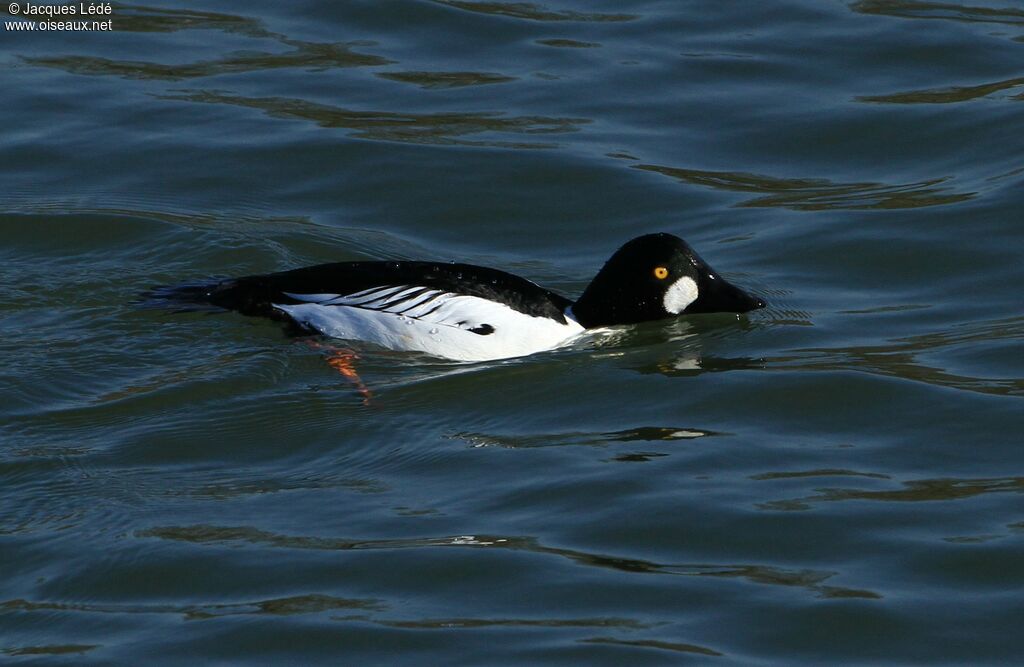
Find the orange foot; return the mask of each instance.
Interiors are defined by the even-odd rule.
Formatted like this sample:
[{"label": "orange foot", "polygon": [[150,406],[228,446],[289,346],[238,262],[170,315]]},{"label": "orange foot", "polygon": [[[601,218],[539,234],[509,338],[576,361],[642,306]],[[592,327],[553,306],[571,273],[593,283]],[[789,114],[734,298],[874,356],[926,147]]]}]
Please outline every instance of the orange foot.
[{"label": "orange foot", "polygon": [[355,368],[354,363],[359,357],[353,350],[345,348],[339,348],[314,341],[307,341],[311,346],[318,349],[325,349],[331,351],[326,359],[328,364],[335,369],[355,386],[357,392],[362,396],[364,405],[369,405],[372,393],[362,380]]}]

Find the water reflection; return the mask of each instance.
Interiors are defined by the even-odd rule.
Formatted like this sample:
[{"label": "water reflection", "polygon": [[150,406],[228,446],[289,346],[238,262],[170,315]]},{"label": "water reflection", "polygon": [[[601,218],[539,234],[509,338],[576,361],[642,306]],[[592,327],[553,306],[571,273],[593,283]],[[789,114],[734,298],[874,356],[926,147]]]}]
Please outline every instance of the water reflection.
[{"label": "water reflection", "polygon": [[197,497],[218,500],[224,500],[252,495],[258,495],[303,490],[341,488],[361,493],[382,493],[389,490],[388,486],[377,480],[371,479],[340,479],[329,476],[304,475],[294,479],[264,479],[249,481],[237,481],[205,485],[187,493]]},{"label": "water reflection", "polygon": [[[706,347],[716,340],[743,334],[762,326],[763,322],[753,322],[746,317],[732,314],[707,314],[681,319],[639,325],[622,334],[622,338],[612,341],[620,351],[611,353],[620,356],[624,354],[621,350],[627,344],[623,339],[628,339],[628,345],[637,350],[637,361],[629,363],[629,367],[641,374],[658,374],[674,377],[687,377],[709,372],[720,372],[755,368],[763,369],[766,364],[763,358],[717,356],[706,351]],[[771,321],[776,324],[789,322],[778,319],[773,313]],[[711,431],[701,432],[708,435],[720,434]]]},{"label": "water reflection", "polygon": [[572,39],[562,38],[557,38],[553,39],[549,39],[535,40],[538,44],[560,48],[593,48],[600,47],[601,44],[593,42],[580,41]]},{"label": "water reflection", "polygon": [[180,9],[169,9],[136,5],[118,4],[116,8],[116,21],[112,22],[115,30],[133,32],[172,32],[197,29],[215,30],[257,38],[272,37],[278,35],[267,30],[260,20],[243,16],[212,12]]},{"label": "water reflection", "polygon": [[922,364],[916,357],[921,353],[970,344],[975,346],[992,341],[1024,339],[1024,317],[973,323],[959,326],[947,331],[896,339],[882,345],[830,348],[813,348],[794,350],[796,354],[766,358],[769,366],[815,370],[854,370],[979,393],[1012,396],[1024,396],[1024,378],[986,378],[953,373],[942,368]]},{"label": "water reflection", "polygon": [[698,645],[656,640],[629,640],[607,637],[596,637],[580,640],[582,643],[601,644],[608,644],[631,647],[653,648],[664,650],[710,656],[722,656],[723,654],[712,649]]},{"label": "water reflection", "polygon": [[466,136],[491,133],[542,135],[575,132],[590,119],[535,116],[508,116],[500,112],[466,112],[424,113],[380,111],[359,111],[293,98],[276,97],[256,98],[229,95],[216,92],[199,90],[159,96],[164,99],[210,104],[225,104],[262,110],[272,117],[309,120],[324,128],[342,128],[354,131],[352,136],[366,139],[424,144],[445,144],[515,148],[553,148],[556,144],[534,142],[470,139]]},{"label": "water reflection", "polygon": [[102,646],[94,644],[58,644],[54,645],[28,646],[0,649],[0,653],[13,657],[22,656],[57,655],[82,654]]},{"label": "water reflection", "polygon": [[690,377],[706,373],[725,372],[766,368],[766,363],[764,358],[738,357],[721,357],[709,355],[701,356],[694,354],[685,354],[678,356],[667,356],[656,362],[639,366],[634,369],[643,374],[660,374],[669,377]]},{"label": "water reflection", "polygon": [[[843,347],[799,348],[780,355],[758,357],[721,357],[703,353],[701,349],[692,346],[672,350],[654,362],[647,361],[633,367],[637,372],[686,377],[704,373],[743,370],[770,370],[855,371],[978,393],[1007,396],[1024,396],[1024,377],[983,377],[958,373],[920,361],[918,356],[970,345],[975,352],[981,352],[985,343],[1024,340],[1024,317],[963,324],[945,331],[893,339],[885,344]],[[807,323],[802,321],[773,320],[773,324]],[[851,314],[875,311],[843,311]]]},{"label": "water reflection", "polygon": [[485,72],[442,72],[420,71],[402,71],[400,72],[378,72],[377,76],[386,79],[400,82],[413,84],[425,89],[441,89],[493,84],[515,81],[517,77]]},{"label": "water reflection", "polygon": [[211,12],[119,5],[113,27],[119,32],[175,32],[185,30],[215,30],[257,39],[272,40],[290,47],[290,51],[279,53],[260,51],[239,52],[222,58],[187,63],[165,64],[146,61],[120,60],[90,56],[68,55],[22,58],[28,64],[61,69],[74,74],[119,76],[138,79],[179,80],[226,74],[287,68],[323,69],[386,65],[394,62],[383,57],[356,52],[354,48],[368,46],[368,42],[320,43],[295,40],[266,29],[260,20],[243,16]]},{"label": "water reflection", "polygon": [[481,628],[494,627],[547,627],[551,628],[580,627],[611,627],[629,629],[646,629],[654,627],[661,623],[645,623],[623,618],[606,618],[560,619],[507,619],[461,618],[406,620],[376,620],[375,623],[389,627],[419,629]]},{"label": "water reflection", "polygon": [[570,21],[593,22],[615,22],[635,20],[639,16],[632,14],[619,14],[584,12],[552,9],[540,4],[520,2],[511,3],[505,2],[484,2],[464,0],[431,0],[435,3],[471,12],[509,17],[535,21]]},{"label": "water reflection", "polygon": [[814,503],[850,501],[855,500],[893,502],[920,502],[960,500],[990,493],[1024,493],[1024,477],[1006,477],[1004,478],[958,479],[928,479],[903,482],[902,488],[894,489],[827,488],[817,489],[817,493],[812,495],[757,504],[760,509],[777,510],[809,510]]},{"label": "water reflection", "polygon": [[180,80],[228,74],[288,68],[320,69],[386,65],[394,61],[377,56],[354,52],[349,44],[315,43],[284,39],[283,42],[294,48],[286,53],[244,52],[212,60],[187,63],[165,64],[143,61],[125,61],[89,56],[22,57],[28,64],[61,69],[73,74],[118,76],[126,78],[166,80]]},{"label": "water reflection", "polygon": [[[1024,85],[1024,76],[1005,80],[972,86],[953,86],[945,88],[918,90],[881,95],[856,97],[857,101],[879,103],[902,104],[942,104],[963,102],[985,97],[994,93],[1018,87]],[[1020,94],[1011,99],[1024,99],[1024,94]]]},{"label": "water reflection", "polygon": [[739,207],[782,207],[800,210],[851,210],[916,208],[951,204],[972,199],[977,194],[972,192],[956,192],[944,184],[952,177],[941,177],[913,183],[892,185],[874,182],[840,183],[818,178],[783,178],[740,172],[697,170],[640,163],[632,168],[659,173],[676,179],[684,183],[722,190],[751,193],[761,195],[740,203]]},{"label": "water reflection", "polygon": [[[26,447],[15,448],[8,451],[11,458],[40,458],[45,459],[50,458],[61,459],[67,457],[84,456],[94,452],[93,448],[77,446],[49,445],[34,445]],[[6,456],[0,455],[0,457],[6,458]]]},{"label": "water reflection", "polygon": [[780,568],[775,566],[742,564],[664,564],[638,559],[586,552],[543,545],[535,537],[519,536],[466,535],[421,538],[364,540],[284,535],[247,526],[190,525],[157,527],[135,532],[137,537],[179,541],[199,544],[272,547],[276,548],[326,550],[389,550],[445,547],[503,549],[558,556],[584,566],[641,574],[735,578],[759,584],[802,588],[824,598],[880,598],[879,594],[866,590],[826,585],[825,582],[839,573],[832,571]]},{"label": "water reflection", "polygon": [[[453,618],[410,620],[395,620],[368,618],[358,619],[386,627],[422,630],[440,630],[514,627],[519,628],[605,628],[629,631],[644,630],[666,625],[664,622],[640,622],[632,619],[612,617],[601,617],[597,618],[533,618],[529,619],[515,618]],[[719,656],[724,654],[712,649],[698,645],[654,639],[626,639],[611,637],[590,637],[576,640],[581,643],[608,644],[630,647],[649,648],[711,656]],[[352,620],[352,616],[334,619],[344,621]]]},{"label": "water reflection", "polygon": [[621,454],[616,456],[611,459],[612,461],[629,463],[642,462],[648,462],[654,459],[668,456],[668,454],[660,452],[634,452],[636,453]]},{"label": "water reflection", "polygon": [[871,478],[878,479],[890,479],[889,475],[878,473],[872,473],[860,472],[843,469],[815,469],[817,470],[770,472],[751,475],[749,479],[756,480],[769,480],[820,477],[841,476],[846,477],[850,476]]},{"label": "water reflection", "polygon": [[241,603],[196,604],[186,605],[163,604],[155,605],[51,602],[16,599],[0,602],[0,610],[29,612],[40,611],[65,611],[107,614],[154,614],[179,614],[186,620],[201,620],[225,616],[244,615],[262,615],[285,616],[316,613],[341,609],[354,609],[376,611],[383,611],[388,607],[377,599],[349,599],[320,594],[303,595]]},{"label": "water reflection", "polygon": [[472,448],[499,447],[512,449],[569,446],[602,446],[610,443],[639,441],[646,442],[683,440],[721,434],[712,431],[693,428],[669,427],[641,427],[621,431],[598,433],[586,433],[582,432],[510,436],[467,432],[456,433],[445,437],[449,439],[458,439],[467,442]]},{"label": "water reflection", "polygon": [[853,11],[865,14],[886,15],[907,18],[932,19],[941,19],[968,22],[997,23],[1015,25],[1024,24],[1024,10],[1007,7],[974,6],[951,3],[926,2],[917,0],[860,0],[849,5]]}]

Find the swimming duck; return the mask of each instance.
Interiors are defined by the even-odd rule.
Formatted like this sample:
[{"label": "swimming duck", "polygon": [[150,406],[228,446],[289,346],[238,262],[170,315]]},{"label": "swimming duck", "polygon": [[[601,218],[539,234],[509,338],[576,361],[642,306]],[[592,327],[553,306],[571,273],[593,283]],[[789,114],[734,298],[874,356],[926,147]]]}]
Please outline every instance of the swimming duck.
[{"label": "swimming duck", "polygon": [[625,325],[697,313],[724,312],[742,313],[765,306],[764,302],[721,278],[684,240],[665,232],[636,237],[615,252],[575,302],[521,277],[495,269],[465,264],[412,261],[366,261],[331,263],[275,273],[227,279],[215,285],[192,288],[194,298],[245,314],[290,320],[303,328],[334,338],[369,342],[394,350],[417,351],[444,358],[465,361],[484,361],[522,356],[562,346],[589,330],[616,325]]}]

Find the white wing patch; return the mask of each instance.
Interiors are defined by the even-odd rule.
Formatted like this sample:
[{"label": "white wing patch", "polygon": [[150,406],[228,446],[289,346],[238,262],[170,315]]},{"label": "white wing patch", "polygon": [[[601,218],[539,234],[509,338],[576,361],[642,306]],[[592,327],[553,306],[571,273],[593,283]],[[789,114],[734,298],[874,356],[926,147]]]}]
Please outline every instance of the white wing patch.
[{"label": "white wing patch", "polygon": [[457,295],[440,290],[416,286],[400,285],[377,287],[346,295],[330,294],[304,294],[286,293],[290,298],[309,303],[314,303],[324,306],[346,306],[405,315],[409,317],[418,318],[423,317]]},{"label": "white wing patch", "polygon": [[560,346],[585,330],[568,313],[566,323],[522,313],[503,304],[478,297],[457,294],[423,286],[401,285],[376,287],[345,295],[287,293],[288,297],[304,303],[290,305],[273,304],[297,322],[332,337],[371,342],[393,350],[415,350],[445,358],[470,361],[499,359],[520,356]]}]

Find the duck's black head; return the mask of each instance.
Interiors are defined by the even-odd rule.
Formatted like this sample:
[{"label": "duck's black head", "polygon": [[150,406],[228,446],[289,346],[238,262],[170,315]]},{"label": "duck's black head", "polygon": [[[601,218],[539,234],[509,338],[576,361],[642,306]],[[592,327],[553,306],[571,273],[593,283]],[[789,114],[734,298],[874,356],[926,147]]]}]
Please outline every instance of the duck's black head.
[{"label": "duck's black head", "polygon": [[726,281],[701,259],[682,239],[666,233],[639,236],[625,244],[609,259],[571,309],[577,321],[586,328],[644,322],[695,313],[728,312],[742,313],[765,306],[764,302]]}]

